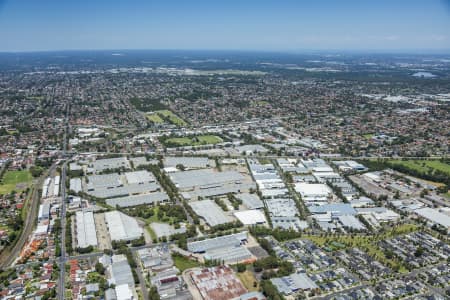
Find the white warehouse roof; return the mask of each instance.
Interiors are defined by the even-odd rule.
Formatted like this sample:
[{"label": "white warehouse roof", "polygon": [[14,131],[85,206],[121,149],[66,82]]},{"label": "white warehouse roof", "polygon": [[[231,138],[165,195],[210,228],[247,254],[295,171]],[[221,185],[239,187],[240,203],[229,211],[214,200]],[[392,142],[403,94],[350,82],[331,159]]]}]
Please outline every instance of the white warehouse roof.
[{"label": "white warehouse roof", "polygon": [[140,238],[143,234],[142,228],[140,227],[135,219],[118,211],[111,211],[105,213],[105,218],[112,241],[114,240],[118,241],[123,240],[127,241],[128,240],[132,240]]},{"label": "white warehouse roof", "polygon": [[319,184],[301,183],[297,183],[295,186],[295,190],[300,193],[303,197],[327,197],[331,192],[330,188],[325,184]]},{"label": "white warehouse roof", "polygon": [[266,223],[266,219],[264,213],[260,210],[247,210],[245,211],[239,211],[234,213],[235,217],[245,225],[249,225],[262,224]]},{"label": "white warehouse roof", "polygon": [[89,212],[77,211],[76,214],[76,225],[77,243],[78,247],[84,248],[90,246],[97,246],[98,241],[96,235],[96,229],[93,214],[93,212]]},{"label": "white warehouse roof", "polygon": [[450,216],[447,215],[443,213],[436,209],[430,208],[421,208],[421,209],[414,210],[417,214],[431,221],[432,222],[439,224],[447,228],[450,228]]}]

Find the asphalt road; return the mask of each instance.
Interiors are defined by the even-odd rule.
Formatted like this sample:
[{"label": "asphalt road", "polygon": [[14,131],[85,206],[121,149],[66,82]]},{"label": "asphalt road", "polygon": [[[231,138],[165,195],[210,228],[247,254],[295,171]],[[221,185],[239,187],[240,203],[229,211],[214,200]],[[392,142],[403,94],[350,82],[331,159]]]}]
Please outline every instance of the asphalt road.
[{"label": "asphalt road", "polygon": [[65,272],[66,252],[65,243],[66,235],[65,237],[66,231],[66,180],[67,162],[65,162],[62,168],[61,179],[61,197],[62,201],[61,206],[61,242],[60,240],[61,246],[61,255],[59,261],[59,265],[60,271],[58,287],[58,299],[64,299],[65,285]]},{"label": "asphalt road", "polygon": [[133,254],[137,263],[136,273],[137,273],[140,283],[140,287],[143,297],[144,300],[149,300],[149,295],[148,290],[146,286],[146,282],[144,277],[142,267],[141,269],[141,264],[139,260],[139,258],[136,252],[133,253]]},{"label": "asphalt road", "polygon": [[[57,296],[58,294],[58,299],[63,300],[65,296],[65,274],[66,252],[65,242],[66,236],[66,191],[67,161],[65,161],[62,167],[61,174],[61,212],[60,210],[61,226],[61,255],[59,261],[60,275],[59,273]],[[69,129],[69,120],[68,116],[70,108],[71,107],[67,106],[65,120],[66,124],[63,138],[63,157],[65,157],[67,152],[67,133]]]}]

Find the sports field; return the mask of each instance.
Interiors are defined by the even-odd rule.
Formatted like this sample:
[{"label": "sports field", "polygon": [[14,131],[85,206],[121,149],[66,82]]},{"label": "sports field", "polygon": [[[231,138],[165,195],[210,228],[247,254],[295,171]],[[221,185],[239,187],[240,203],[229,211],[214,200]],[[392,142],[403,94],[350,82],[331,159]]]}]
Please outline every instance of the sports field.
[{"label": "sports field", "polygon": [[28,171],[7,171],[4,175],[2,180],[0,182],[0,194],[7,194],[15,190],[19,191],[23,190],[28,186],[32,179],[32,174]]},{"label": "sports field", "polygon": [[160,124],[165,122],[164,121],[157,113],[150,113],[152,114],[147,114],[146,116],[148,120],[156,124]]},{"label": "sports field", "polygon": [[169,110],[159,110],[154,112],[159,115],[162,119],[167,118],[170,122],[171,123],[178,126],[186,126],[187,124],[186,122],[171,111]]},{"label": "sports field", "polygon": [[194,146],[210,144],[215,144],[223,142],[222,138],[218,136],[212,135],[199,135],[201,136],[196,136],[192,138],[186,137],[182,137],[172,138],[168,139],[165,141],[166,145],[183,146]]}]

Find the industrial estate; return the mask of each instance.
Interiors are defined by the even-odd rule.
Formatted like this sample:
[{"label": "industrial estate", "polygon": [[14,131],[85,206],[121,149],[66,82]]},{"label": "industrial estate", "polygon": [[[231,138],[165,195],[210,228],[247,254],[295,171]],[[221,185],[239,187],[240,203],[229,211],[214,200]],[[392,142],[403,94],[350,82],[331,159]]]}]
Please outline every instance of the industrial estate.
[{"label": "industrial estate", "polygon": [[[97,64],[88,52],[61,55],[37,54],[10,59],[0,69],[0,299],[103,299],[107,300],[156,299],[252,300],[275,299],[448,299],[450,295],[450,105],[450,60],[448,56],[375,56],[288,55],[284,56],[220,54],[103,53]],[[425,70],[434,76],[417,75],[417,70]]]}]

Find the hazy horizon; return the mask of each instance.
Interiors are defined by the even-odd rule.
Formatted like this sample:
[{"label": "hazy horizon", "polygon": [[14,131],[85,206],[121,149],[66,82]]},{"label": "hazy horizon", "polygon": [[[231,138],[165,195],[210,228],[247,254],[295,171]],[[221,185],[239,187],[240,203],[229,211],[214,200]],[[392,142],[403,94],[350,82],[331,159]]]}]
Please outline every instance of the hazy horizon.
[{"label": "hazy horizon", "polygon": [[302,1],[241,1],[233,0],[222,2],[200,0],[187,2],[174,0],[158,1],[133,0],[127,1],[60,1],[52,0],[36,1],[26,0],[22,1],[0,0],[0,52],[22,52],[100,50],[213,50],[281,52],[328,51],[399,52],[448,52],[450,48],[450,2],[441,0],[421,1],[357,1],[353,0],[341,1],[320,0],[313,3]]}]

